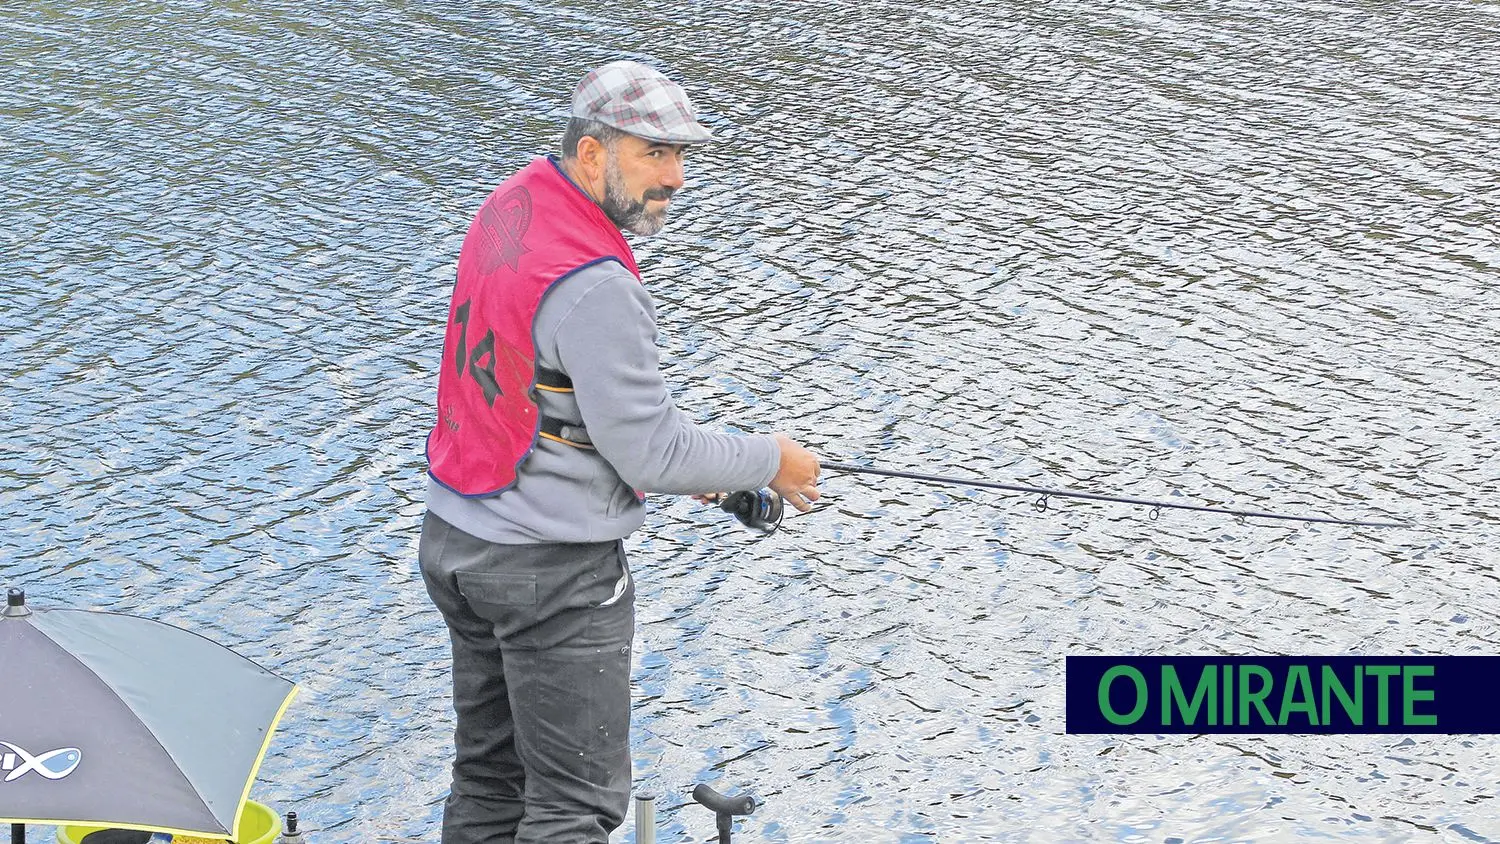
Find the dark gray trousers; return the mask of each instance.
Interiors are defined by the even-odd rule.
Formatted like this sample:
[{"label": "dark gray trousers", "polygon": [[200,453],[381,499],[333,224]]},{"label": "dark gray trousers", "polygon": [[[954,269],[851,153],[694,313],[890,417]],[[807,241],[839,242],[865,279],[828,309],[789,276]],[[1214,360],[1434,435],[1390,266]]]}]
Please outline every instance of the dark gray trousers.
[{"label": "dark gray trousers", "polygon": [[629,682],[634,590],[621,543],[498,545],[468,535],[429,512],[424,519],[419,549],[420,566],[428,592],[448,624],[453,654],[453,699],[457,717],[452,789],[445,805],[441,844],[607,844],[609,833],[622,823],[630,793]]}]

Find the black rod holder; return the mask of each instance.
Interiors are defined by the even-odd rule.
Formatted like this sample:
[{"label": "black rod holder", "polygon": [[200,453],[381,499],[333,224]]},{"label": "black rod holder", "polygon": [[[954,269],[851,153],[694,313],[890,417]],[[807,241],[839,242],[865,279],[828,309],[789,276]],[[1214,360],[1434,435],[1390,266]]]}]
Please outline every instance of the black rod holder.
[{"label": "black rod holder", "polygon": [[745,794],[734,797],[727,797],[717,792],[706,784],[700,782],[692,791],[693,800],[715,812],[719,844],[731,844],[733,817],[751,814],[761,804],[754,796]]}]

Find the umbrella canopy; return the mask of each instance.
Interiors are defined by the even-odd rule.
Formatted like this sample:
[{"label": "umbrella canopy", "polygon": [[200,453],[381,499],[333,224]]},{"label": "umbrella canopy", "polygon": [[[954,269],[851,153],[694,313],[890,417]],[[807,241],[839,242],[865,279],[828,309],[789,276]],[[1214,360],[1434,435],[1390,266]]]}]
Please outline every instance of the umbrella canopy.
[{"label": "umbrella canopy", "polygon": [[20,590],[11,590],[6,608],[0,615],[0,822],[83,825],[160,831],[214,838],[238,838],[240,813],[276,725],[298,688],[223,646],[182,628],[135,616],[89,611],[28,609]]}]

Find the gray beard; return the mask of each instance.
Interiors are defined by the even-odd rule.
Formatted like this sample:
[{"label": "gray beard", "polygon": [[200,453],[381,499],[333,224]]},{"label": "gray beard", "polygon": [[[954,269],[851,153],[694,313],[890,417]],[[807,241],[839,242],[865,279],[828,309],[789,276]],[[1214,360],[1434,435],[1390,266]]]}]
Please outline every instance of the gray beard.
[{"label": "gray beard", "polygon": [[601,208],[617,227],[644,236],[651,236],[661,231],[666,223],[666,211],[655,214],[647,212],[645,198],[670,198],[671,192],[660,190],[649,190],[640,202],[629,197],[623,178],[611,155],[605,171],[605,188]]}]

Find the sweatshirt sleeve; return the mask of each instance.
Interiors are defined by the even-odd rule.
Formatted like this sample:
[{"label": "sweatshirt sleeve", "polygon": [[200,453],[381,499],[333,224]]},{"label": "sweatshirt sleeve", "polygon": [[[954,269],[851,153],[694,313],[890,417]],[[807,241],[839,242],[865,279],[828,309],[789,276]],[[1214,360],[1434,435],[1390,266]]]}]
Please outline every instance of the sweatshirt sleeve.
[{"label": "sweatshirt sleeve", "polygon": [[712,432],[688,420],[674,404],[660,372],[654,307],[646,288],[621,266],[609,261],[561,283],[577,286],[571,292],[572,306],[558,322],[553,340],[564,372],[571,378],[581,419],[597,451],[630,487],[649,492],[689,494],[759,488],[769,484],[779,467],[780,449],[771,435],[739,436]]}]

